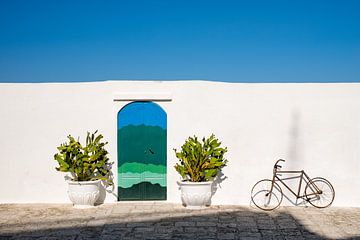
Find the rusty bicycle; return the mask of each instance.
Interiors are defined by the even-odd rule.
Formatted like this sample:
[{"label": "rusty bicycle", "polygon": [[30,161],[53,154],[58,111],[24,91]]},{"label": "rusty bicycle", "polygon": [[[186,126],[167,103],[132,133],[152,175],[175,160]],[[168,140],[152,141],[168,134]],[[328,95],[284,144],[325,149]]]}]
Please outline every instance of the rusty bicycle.
[{"label": "rusty bicycle", "polygon": [[[306,174],[304,170],[294,171],[285,171],[281,170],[282,166],[278,163],[286,161],[282,159],[278,159],[274,165],[272,179],[264,179],[257,182],[253,187],[251,191],[251,199],[255,206],[263,210],[268,211],[275,209],[281,204],[284,194],[278,182],[284,186],[298,199],[302,199],[308,202],[313,206],[319,208],[324,208],[331,205],[335,196],[335,190],[329,181],[321,177],[311,178]],[[298,178],[300,179],[297,191],[292,189],[293,188],[284,181]],[[281,178],[282,174],[297,175],[285,178]],[[300,193],[304,182],[306,185],[303,194]]]}]

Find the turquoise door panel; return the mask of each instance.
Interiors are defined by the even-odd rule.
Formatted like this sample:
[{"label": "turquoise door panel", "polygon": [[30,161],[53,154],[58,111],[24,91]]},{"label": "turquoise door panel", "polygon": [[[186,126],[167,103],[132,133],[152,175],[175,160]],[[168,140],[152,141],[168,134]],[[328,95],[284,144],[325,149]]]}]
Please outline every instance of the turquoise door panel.
[{"label": "turquoise door panel", "polygon": [[166,130],[167,120],[166,112],[161,107],[154,103],[150,102],[134,102],[125,106],[118,114],[118,198],[120,201],[137,200],[166,200],[166,164],[167,160],[166,156],[167,140],[166,138],[167,134]]}]

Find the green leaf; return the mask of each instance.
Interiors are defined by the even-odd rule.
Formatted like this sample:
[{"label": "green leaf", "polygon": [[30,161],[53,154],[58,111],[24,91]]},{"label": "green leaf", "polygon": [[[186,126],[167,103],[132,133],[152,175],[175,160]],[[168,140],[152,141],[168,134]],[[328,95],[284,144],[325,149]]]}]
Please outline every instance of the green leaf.
[{"label": "green leaf", "polygon": [[96,137],[97,132],[96,130],[93,134],[87,133],[85,146],[82,146],[81,143],[70,135],[67,136],[68,141],[59,145],[57,148],[58,152],[54,155],[54,159],[58,162],[59,166],[55,170],[66,172],[71,172],[74,176],[74,180],[79,181],[86,181],[91,179],[100,177],[104,180],[111,181],[110,176],[111,167],[113,163],[108,162],[109,158],[107,156],[108,152],[104,147],[108,142],[101,142],[103,136],[100,134]]},{"label": "green leaf", "polygon": [[188,138],[182,146],[180,152],[174,149],[175,155],[179,161],[175,166],[176,171],[180,174],[183,179],[189,178],[193,181],[207,181],[213,178],[217,175],[218,171],[226,165],[227,161],[224,157],[224,155],[227,151],[227,147],[223,148],[220,147],[221,143],[216,138],[214,134],[207,138],[202,138],[202,142],[199,142],[196,136]]}]

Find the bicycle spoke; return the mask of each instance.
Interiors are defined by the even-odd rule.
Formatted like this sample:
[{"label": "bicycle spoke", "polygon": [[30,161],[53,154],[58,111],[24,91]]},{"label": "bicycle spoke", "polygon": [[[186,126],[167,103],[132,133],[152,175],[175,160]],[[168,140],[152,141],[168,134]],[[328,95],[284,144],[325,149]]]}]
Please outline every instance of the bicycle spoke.
[{"label": "bicycle spoke", "polygon": [[[313,178],[307,185],[305,189],[306,200],[307,198],[309,202],[309,203],[314,206],[319,208],[323,208],[329,206],[333,202],[335,193],[333,188],[331,184],[326,179],[320,178]],[[316,190],[314,189],[317,189],[321,191],[319,192]],[[315,196],[314,197],[311,195],[315,194]]]},{"label": "bicycle spoke", "polygon": [[274,182],[274,187],[273,187],[271,192],[270,192],[272,184],[272,180],[262,180],[257,183],[256,183],[252,189],[252,195],[251,193],[252,202],[259,208],[263,210],[272,210],[277,207],[278,207],[280,203],[282,200],[282,193],[281,189],[276,182],[275,184]]}]

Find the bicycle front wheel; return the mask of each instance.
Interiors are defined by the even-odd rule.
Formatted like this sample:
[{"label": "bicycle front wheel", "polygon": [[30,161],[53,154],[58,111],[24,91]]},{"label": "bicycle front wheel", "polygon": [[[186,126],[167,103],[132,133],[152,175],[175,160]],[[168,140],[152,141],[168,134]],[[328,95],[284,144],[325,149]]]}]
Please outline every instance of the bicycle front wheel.
[{"label": "bicycle front wheel", "polygon": [[318,177],[310,180],[306,186],[305,191],[306,200],[312,205],[315,207],[320,208],[325,208],[331,205],[333,201],[335,196],[335,192],[333,187],[329,181],[323,178]]},{"label": "bicycle front wheel", "polygon": [[267,179],[263,179],[265,180],[261,180],[254,185],[251,191],[251,199],[254,204],[259,208],[263,210],[268,211],[272,210],[278,207],[282,201],[283,195],[282,191],[279,185],[275,182],[274,183],[273,187],[271,192],[270,192],[272,184],[272,181]]}]

